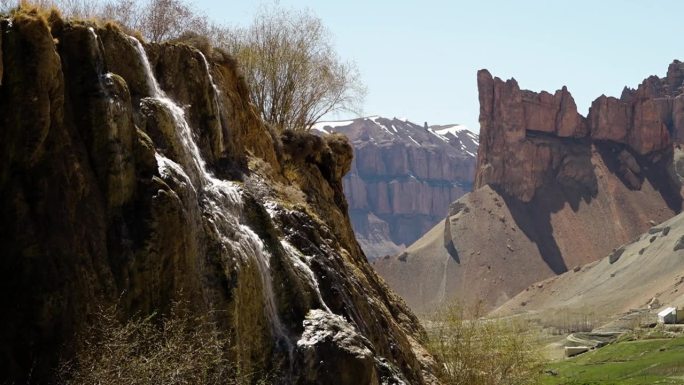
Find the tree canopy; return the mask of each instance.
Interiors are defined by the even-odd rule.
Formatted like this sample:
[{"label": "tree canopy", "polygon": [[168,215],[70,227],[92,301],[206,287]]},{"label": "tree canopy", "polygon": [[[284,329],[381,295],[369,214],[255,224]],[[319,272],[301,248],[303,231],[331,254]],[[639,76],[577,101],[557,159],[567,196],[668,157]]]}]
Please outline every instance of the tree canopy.
[{"label": "tree canopy", "polygon": [[366,92],[360,81],[359,72],[353,64],[341,60],[332,46],[330,34],[320,19],[308,12],[301,12],[278,9],[271,9],[258,14],[249,27],[233,30],[224,43],[228,50],[235,55],[251,88],[251,97],[264,120],[272,124],[278,129],[309,129],[327,113],[345,111],[356,112]]}]

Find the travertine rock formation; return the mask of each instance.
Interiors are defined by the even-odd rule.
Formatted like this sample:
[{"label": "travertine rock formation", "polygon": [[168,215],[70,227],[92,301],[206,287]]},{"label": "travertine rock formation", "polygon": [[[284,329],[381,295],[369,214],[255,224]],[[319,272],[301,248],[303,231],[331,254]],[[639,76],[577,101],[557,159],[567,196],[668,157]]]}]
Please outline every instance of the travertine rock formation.
[{"label": "travertine rock formation", "polygon": [[677,107],[684,76],[681,63],[673,62],[665,79],[650,77],[635,91],[626,90],[620,99],[601,97],[594,102],[587,119],[578,114],[573,99],[565,88],[553,94],[521,90],[515,80],[502,81],[483,70],[478,73],[481,131],[474,191],[455,202],[445,221],[434,228],[397,258],[389,258],[377,261],[375,267],[415,310],[428,310],[454,299],[460,299],[470,303],[481,301],[489,308],[504,302],[532,283],[597,259],[646,230],[654,222],[661,222],[680,212],[682,207],[680,161],[674,161],[673,140],[682,136],[675,123],[683,119]]},{"label": "travertine rock formation", "polygon": [[356,383],[359,378],[371,383],[432,383],[432,362],[419,343],[424,334],[414,315],[375,275],[354,238],[342,189],[342,177],[351,168],[352,148],[344,137],[286,133],[283,137],[268,130],[250,106],[247,89],[230,57],[219,51],[203,53],[185,44],[142,44],[112,26],[65,22],[53,13],[48,22],[36,12],[23,9],[9,17],[0,16],[1,65],[0,106],[0,289],[0,383],[50,383],[56,361],[73,353],[74,341],[100,306],[116,303],[122,318],[167,311],[173,301],[183,299],[192,310],[211,311],[218,326],[232,338],[228,353],[242,375],[266,373],[282,384]]},{"label": "travertine rock formation", "polygon": [[450,203],[471,189],[474,173],[478,136],[458,125],[424,127],[405,120],[369,117],[341,122],[322,122],[315,126],[316,131],[341,133],[349,138],[354,149],[354,158],[350,172],[344,179],[344,189],[349,203],[350,215],[357,238],[369,259],[398,254],[443,218]]}]

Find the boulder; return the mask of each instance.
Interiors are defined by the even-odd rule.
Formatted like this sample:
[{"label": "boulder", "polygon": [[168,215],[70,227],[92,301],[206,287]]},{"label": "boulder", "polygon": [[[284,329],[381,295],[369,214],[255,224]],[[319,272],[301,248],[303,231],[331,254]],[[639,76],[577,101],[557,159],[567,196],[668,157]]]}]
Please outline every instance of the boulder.
[{"label": "boulder", "polygon": [[331,314],[319,309],[309,311],[303,323],[304,330],[301,337],[297,342],[297,348],[304,362],[302,376],[306,383],[319,384],[364,384],[375,385],[379,383],[375,367],[371,343],[356,332],[352,326],[341,317]]}]

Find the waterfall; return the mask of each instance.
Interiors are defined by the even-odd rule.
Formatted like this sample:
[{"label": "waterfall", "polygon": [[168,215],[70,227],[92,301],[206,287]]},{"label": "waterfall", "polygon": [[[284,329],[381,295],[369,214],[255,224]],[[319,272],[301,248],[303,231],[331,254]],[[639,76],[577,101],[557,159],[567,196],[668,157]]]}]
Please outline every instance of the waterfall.
[{"label": "waterfall", "polygon": [[213,98],[212,98],[215,110],[216,110],[219,131],[219,141],[221,144],[221,151],[223,151],[223,137],[224,129],[223,124],[220,113],[222,110],[223,104],[220,97],[221,92],[216,85],[213,78],[209,64],[204,54],[200,51],[198,51],[200,55],[207,73],[212,89]]},{"label": "waterfall", "polygon": [[332,312],[323,299],[320,290],[317,279],[308,264],[302,261],[302,259],[308,261],[311,257],[304,256],[301,252],[284,239],[280,242],[296,268],[303,272],[307,277],[319,300],[321,305],[327,312],[332,314]]},{"label": "waterfall", "polygon": [[[187,122],[184,111],[163,92],[155,78],[145,51],[142,45],[137,39],[130,37],[135,46],[145,70],[150,99],[156,102],[170,114],[176,126],[174,134],[182,144],[179,155],[178,163],[160,154],[156,154],[159,170],[164,176],[171,172],[183,176],[198,193],[205,214],[208,218],[208,223],[218,234],[223,247],[235,253],[245,261],[250,260],[254,262],[259,273],[263,291],[266,315],[270,322],[273,333],[287,345],[290,356],[292,355],[292,345],[286,329],[282,323],[279,316],[272,285],[270,262],[271,257],[262,241],[252,229],[240,222],[243,205],[240,189],[235,183],[215,178],[207,169],[198,147],[192,135],[192,131]],[[215,92],[214,97],[218,97],[218,90],[209,74]],[[205,59],[206,68],[209,69]]]}]

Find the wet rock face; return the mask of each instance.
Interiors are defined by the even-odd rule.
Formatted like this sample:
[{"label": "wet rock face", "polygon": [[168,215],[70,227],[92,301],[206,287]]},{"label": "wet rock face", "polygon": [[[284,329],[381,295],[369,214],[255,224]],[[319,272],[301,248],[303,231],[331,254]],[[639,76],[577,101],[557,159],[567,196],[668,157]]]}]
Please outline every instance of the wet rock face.
[{"label": "wet rock face", "polygon": [[379,384],[377,374],[374,370],[374,360],[370,342],[356,333],[354,329],[341,317],[318,310],[312,310],[307,316],[304,322],[304,331],[301,338],[297,343],[297,349],[301,351],[307,368],[306,373],[310,376],[309,380],[321,383],[350,384]]},{"label": "wet rock face", "polygon": [[556,179],[592,191],[591,171],[575,167],[580,163],[589,164],[589,158],[578,157],[578,153],[588,154],[591,146],[597,142],[609,142],[624,148],[617,160],[629,184],[638,190],[640,172],[634,168],[634,155],[656,164],[671,151],[671,144],[683,135],[679,126],[684,121],[681,94],[684,69],[680,62],[676,61],[670,65],[666,78],[649,77],[635,90],[625,89],[620,99],[602,96],[595,100],[586,119],[578,113],[573,98],[565,87],[552,95],[546,92],[537,93],[520,89],[515,80],[502,81],[485,70],[478,72],[478,86],[480,97],[481,144],[475,181],[475,189],[488,184],[499,187],[516,198],[528,203],[540,187],[548,184],[550,180]]},{"label": "wet rock face", "polygon": [[[167,311],[173,301],[186,300],[191,309],[215,311],[217,324],[231,337],[230,358],[247,373],[276,373],[282,383],[314,384],[357,375],[371,383],[392,383],[396,377],[417,384],[432,383],[431,366],[416,343],[424,334],[414,315],[374,274],[354,238],[341,181],[351,166],[351,145],[342,137],[289,140],[269,131],[250,107],[247,90],[229,56],[220,52],[208,58],[185,44],[140,45],[114,27],[56,21],[50,26],[38,15],[21,11],[11,22],[0,20],[1,61],[0,110],[0,268],[2,319],[0,326],[0,382],[49,383],[58,358],[73,354],[73,342],[100,306],[116,303],[123,317]],[[293,143],[316,142],[304,158]],[[299,339],[310,340],[323,336],[308,348],[296,348]],[[316,364],[322,360],[331,364],[325,367]]]},{"label": "wet rock face", "polygon": [[[2,61],[3,63],[2,56],[2,39],[0,39],[0,86],[2,85],[3,73],[3,66]],[[0,22],[0,33],[2,33],[3,29],[2,25],[3,27],[4,22]]]}]

